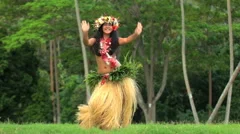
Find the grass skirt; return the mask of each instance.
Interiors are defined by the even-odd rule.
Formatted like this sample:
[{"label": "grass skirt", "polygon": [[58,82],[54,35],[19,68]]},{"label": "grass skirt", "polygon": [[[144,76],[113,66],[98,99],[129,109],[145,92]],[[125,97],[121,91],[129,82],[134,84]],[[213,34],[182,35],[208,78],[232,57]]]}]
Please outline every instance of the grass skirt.
[{"label": "grass skirt", "polygon": [[134,80],[130,78],[125,78],[121,81],[117,82],[107,81],[105,84],[101,85],[100,83],[96,86],[88,103],[88,105],[81,105],[78,107],[79,111],[77,115],[78,115],[78,121],[80,122],[80,126],[84,128],[98,127],[102,129],[111,129],[118,128],[126,126],[130,124],[137,105],[136,96],[136,88],[137,88],[136,84]]},{"label": "grass skirt", "polygon": [[109,78],[103,85],[101,82],[101,76],[96,73],[92,73],[88,75],[87,81],[94,89],[94,90],[87,105],[82,105],[78,106],[77,120],[79,121],[81,127],[86,128],[97,127],[101,129],[113,129],[127,126],[131,123],[137,104],[136,94],[137,90],[138,92],[136,82],[133,80],[136,76],[137,71],[140,65],[134,62],[128,62],[123,64],[120,68],[109,74]]}]

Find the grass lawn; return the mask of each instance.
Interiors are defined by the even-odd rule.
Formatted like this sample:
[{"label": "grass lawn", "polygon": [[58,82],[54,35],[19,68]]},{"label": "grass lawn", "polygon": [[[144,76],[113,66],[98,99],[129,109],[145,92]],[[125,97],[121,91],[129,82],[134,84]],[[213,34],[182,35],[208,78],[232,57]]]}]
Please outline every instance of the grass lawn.
[{"label": "grass lawn", "polygon": [[194,124],[176,124],[178,125],[170,124],[135,124],[128,126],[128,127],[115,130],[112,130],[106,131],[95,128],[87,130],[85,130],[81,128],[76,124],[21,124],[23,125],[16,124],[0,123],[0,134],[103,134],[107,133],[107,134],[111,133],[116,134],[240,134],[240,124],[230,124],[226,125],[222,124],[207,124],[209,125],[201,124],[198,125]]}]

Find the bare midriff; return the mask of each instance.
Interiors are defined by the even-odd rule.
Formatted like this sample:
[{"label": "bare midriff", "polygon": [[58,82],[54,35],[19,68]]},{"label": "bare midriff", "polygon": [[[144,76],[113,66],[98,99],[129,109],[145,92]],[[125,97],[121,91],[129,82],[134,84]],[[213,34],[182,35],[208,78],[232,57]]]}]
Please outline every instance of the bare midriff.
[{"label": "bare midriff", "polygon": [[100,74],[106,74],[111,72],[115,69],[111,68],[111,66],[106,64],[101,57],[102,56],[95,56],[96,58],[97,66],[99,75]]}]

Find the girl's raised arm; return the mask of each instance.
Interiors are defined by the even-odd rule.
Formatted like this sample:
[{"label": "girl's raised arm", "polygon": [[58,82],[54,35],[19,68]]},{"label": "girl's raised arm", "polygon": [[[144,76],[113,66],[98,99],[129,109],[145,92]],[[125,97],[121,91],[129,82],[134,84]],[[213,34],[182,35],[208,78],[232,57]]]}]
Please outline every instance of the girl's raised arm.
[{"label": "girl's raised arm", "polygon": [[85,45],[91,46],[95,43],[96,39],[94,38],[89,38],[88,33],[90,27],[89,23],[84,20],[83,20],[81,24],[82,25],[83,37],[83,41]]},{"label": "girl's raised arm", "polygon": [[134,33],[125,38],[119,38],[118,42],[119,40],[119,45],[122,45],[127,44],[133,41],[134,40],[141,34],[142,30],[142,24],[139,22],[138,22],[135,30]]}]

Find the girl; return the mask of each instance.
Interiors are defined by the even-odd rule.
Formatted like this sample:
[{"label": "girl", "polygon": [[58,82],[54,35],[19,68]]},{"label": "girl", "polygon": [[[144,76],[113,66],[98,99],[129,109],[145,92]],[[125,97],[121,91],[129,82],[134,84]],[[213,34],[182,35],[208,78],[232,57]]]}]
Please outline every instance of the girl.
[{"label": "girl", "polygon": [[89,74],[88,78],[86,79],[89,85],[94,88],[94,90],[88,103],[88,105],[81,105],[78,107],[79,111],[77,114],[77,119],[80,123],[80,126],[84,128],[98,127],[101,129],[110,129],[119,128],[123,126],[130,124],[137,105],[136,96],[137,87],[135,81],[132,79],[135,77],[136,73],[137,66],[127,63],[122,65],[120,63],[116,58],[116,49],[121,45],[127,44],[134,40],[141,34],[142,30],[142,26],[140,22],[138,22],[134,33],[129,36],[125,38],[118,37],[117,32],[119,25],[118,19],[111,16],[102,16],[96,20],[94,26],[97,30],[96,34],[93,38],[89,38],[88,33],[90,27],[89,23],[84,20],[82,22],[83,40],[85,45],[91,46],[95,55],[96,60],[98,69],[96,73]]}]

